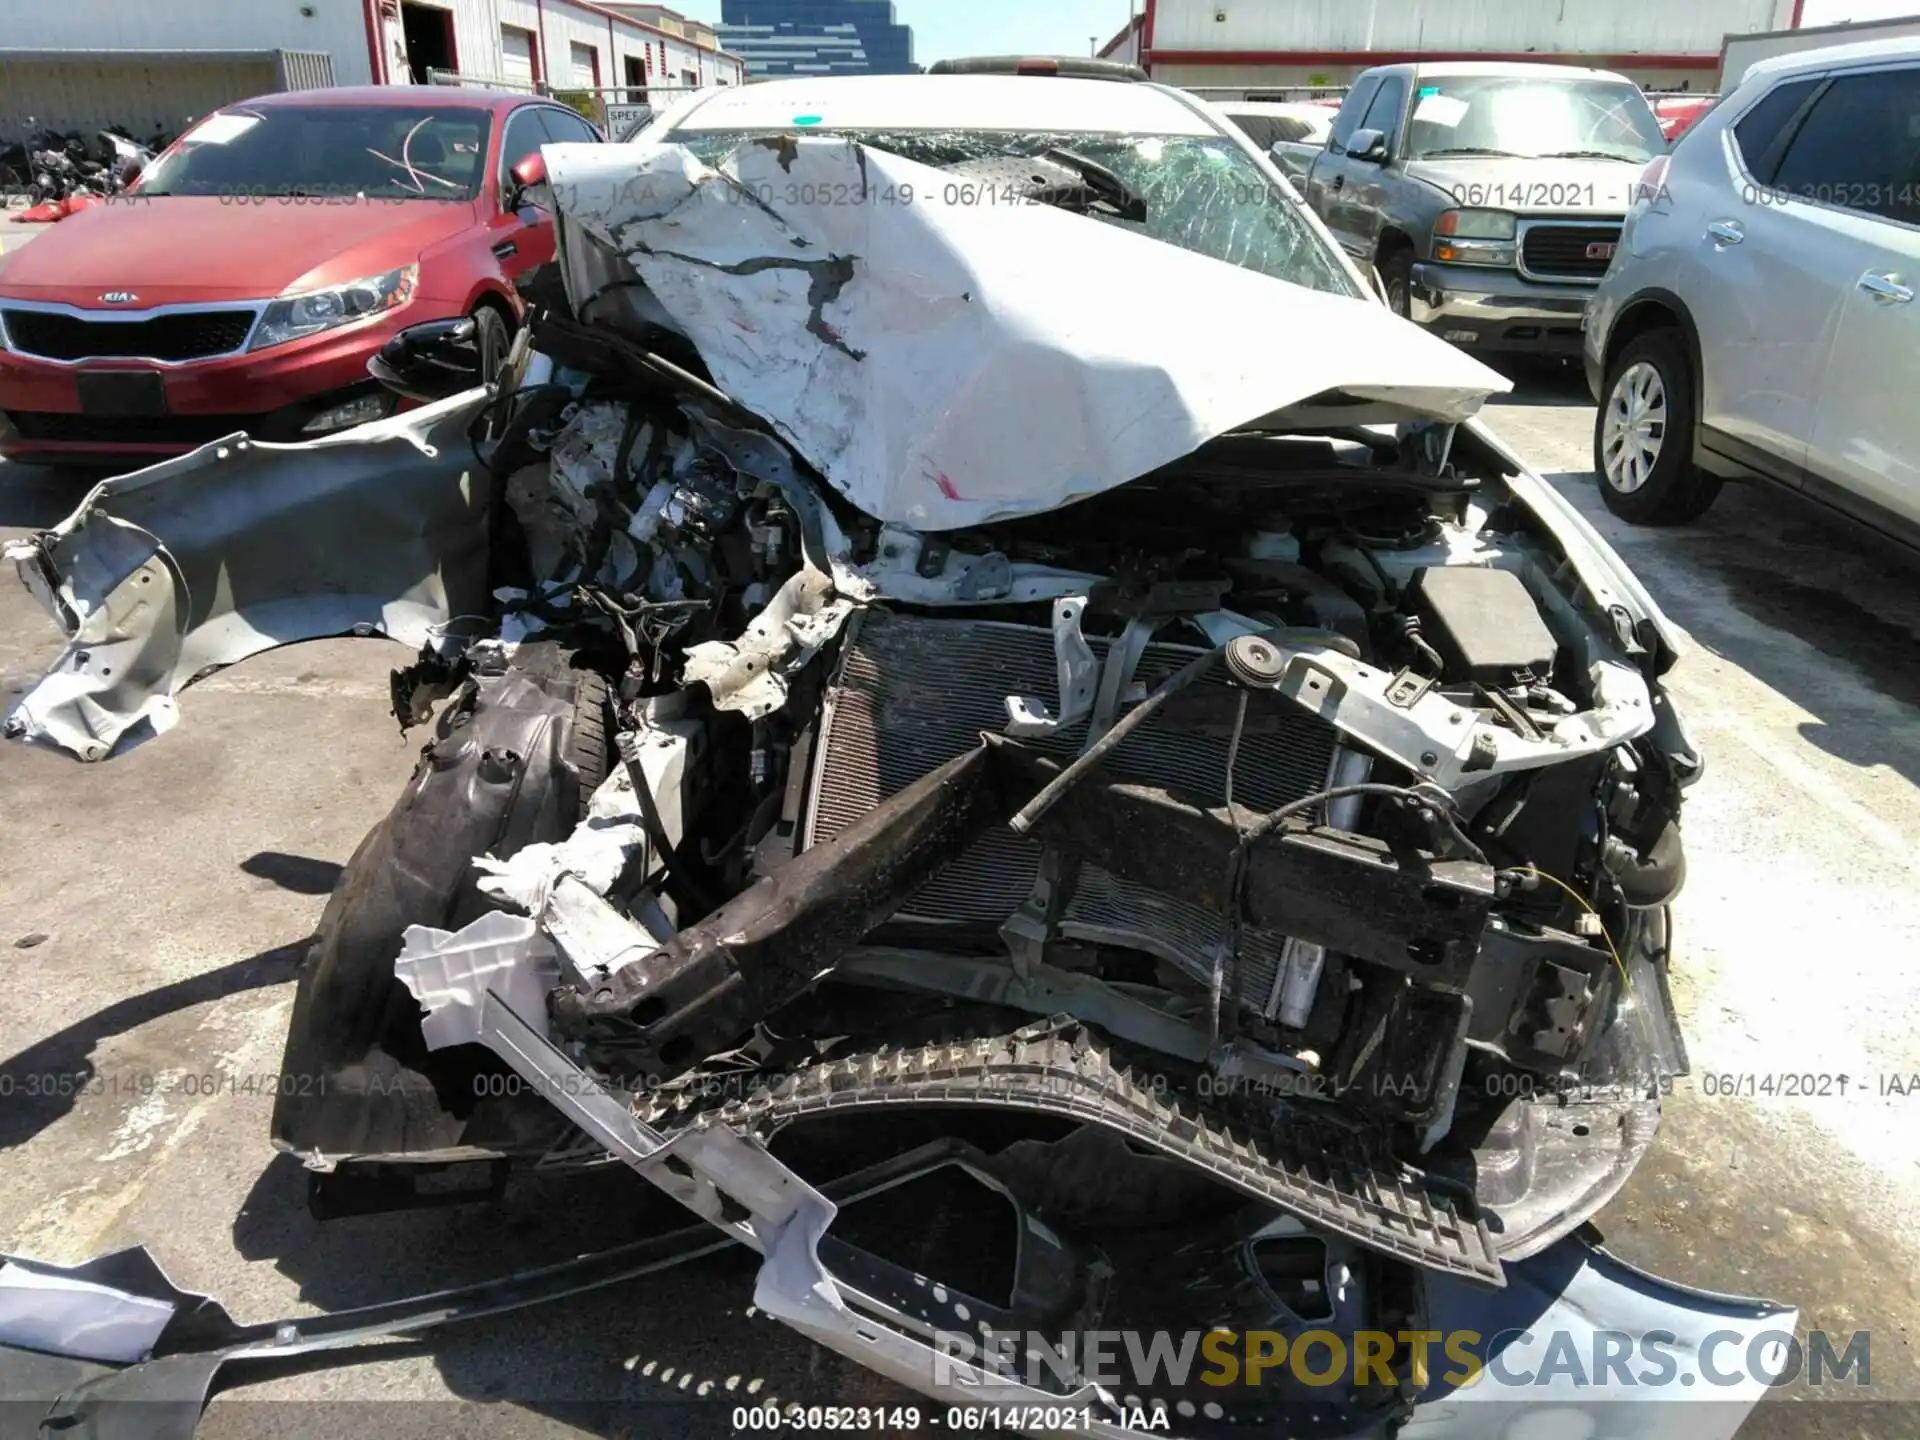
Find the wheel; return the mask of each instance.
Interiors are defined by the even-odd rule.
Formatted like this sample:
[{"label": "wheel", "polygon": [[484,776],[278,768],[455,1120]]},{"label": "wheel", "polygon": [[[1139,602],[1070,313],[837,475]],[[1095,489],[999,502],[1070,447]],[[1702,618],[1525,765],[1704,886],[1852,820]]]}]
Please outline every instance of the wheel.
[{"label": "wheel", "polygon": [[491,305],[482,305],[472,314],[476,327],[474,343],[479,356],[482,383],[491,384],[496,380],[504,367],[512,344],[512,333],[507,323]]},{"label": "wheel", "polygon": [[1721,481],[1694,466],[1692,455],[1695,424],[1693,377],[1680,332],[1671,328],[1650,331],[1631,339],[1611,361],[1595,423],[1594,465],[1602,499],[1612,512],[1633,523],[1651,525],[1678,524],[1696,519],[1713,503]]},{"label": "wheel", "polygon": [[1411,318],[1410,309],[1411,274],[1413,261],[1412,252],[1403,248],[1392,250],[1382,258],[1379,268],[1389,307],[1402,318]]}]

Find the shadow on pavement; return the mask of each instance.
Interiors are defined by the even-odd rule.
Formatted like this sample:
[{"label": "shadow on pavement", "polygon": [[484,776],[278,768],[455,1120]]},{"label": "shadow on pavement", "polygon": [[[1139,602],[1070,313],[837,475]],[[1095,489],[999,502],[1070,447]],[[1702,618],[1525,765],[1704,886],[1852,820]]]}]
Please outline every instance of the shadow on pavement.
[{"label": "shadow on pavement", "polygon": [[1593,401],[1580,362],[1517,355],[1479,356],[1487,365],[1513,382],[1512,393],[1496,397],[1499,405],[1525,407],[1542,406],[1591,405]]},{"label": "shadow on pavement", "polygon": [[119,1001],[63,1028],[0,1062],[0,1092],[9,1097],[0,1108],[0,1151],[22,1145],[68,1114],[96,1075],[93,1054],[102,1041],[129,1032],[156,1019],[241,992],[278,985],[294,978],[294,970],[310,942],[303,939]]},{"label": "shadow on pavement", "polygon": [[110,472],[85,471],[68,468],[57,469],[0,461],[0,526],[37,530],[49,528],[68,516],[93,487]]},{"label": "shadow on pavement", "polygon": [[283,889],[296,894],[320,896],[329,895],[337,883],[344,867],[338,863],[282,852],[260,851],[241,862],[239,868],[248,875],[267,880]]},{"label": "shadow on pavement", "polygon": [[[1728,484],[1707,514],[1687,527],[1640,531],[1614,523],[1605,529],[1672,618],[1703,644],[1818,718],[1800,723],[1801,736],[1828,755],[1863,768],[1885,765],[1920,787],[1920,730],[1912,722],[1920,703],[1920,558],[1825,512],[1800,496],[1757,484]],[[1595,495],[1591,473],[1561,472],[1545,478],[1592,515]],[[1858,685],[1839,683],[1835,668],[1807,654],[1809,650],[1856,673]]]}]

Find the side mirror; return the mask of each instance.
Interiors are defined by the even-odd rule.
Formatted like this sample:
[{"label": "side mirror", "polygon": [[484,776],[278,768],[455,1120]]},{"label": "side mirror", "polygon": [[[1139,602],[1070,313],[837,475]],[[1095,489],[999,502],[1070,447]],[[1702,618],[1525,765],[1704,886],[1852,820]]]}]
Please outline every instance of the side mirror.
[{"label": "side mirror", "polygon": [[129,157],[122,161],[118,169],[118,177],[120,184],[124,187],[130,187],[139,177],[143,173],[144,167],[140,159]]},{"label": "side mirror", "polygon": [[508,209],[517,211],[527,205],[529,192],[547,182],[547,172],[543,156],[538,149],[519,159],[509,170],[511,181],[506,199]]},{"label": "side mirror", "polygon": [[476,323],[471,317],[431,321],[406,328],[394,335],[368,363],[368,372],[388,390],[415,401],[432,402],[472,389],[482,383],[482,361],[476,341]]},{"label": "side mirror", "polygon": [[1362,129],[1354,132],[1347,146],[1348,153],[1352,158],[1373,163],[1385,164],[1389,157],[1389,139],[1385,132],[1372,129]]}]

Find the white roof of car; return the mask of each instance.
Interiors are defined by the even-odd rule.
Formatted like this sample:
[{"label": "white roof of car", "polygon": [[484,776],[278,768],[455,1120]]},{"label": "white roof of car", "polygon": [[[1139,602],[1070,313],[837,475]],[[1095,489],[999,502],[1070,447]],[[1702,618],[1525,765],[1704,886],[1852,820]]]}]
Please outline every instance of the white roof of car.
[{"label": "white roof of car", "polygon": [[1901,36],[1829,46],[1777,55],[1757,60],[1743,72],[1740,83],[1742,88],[1751,83],[1756,76],[1769,77],[1785,73],[1811,72],[1869,62],[1900,62],[1920,57],[1920,36]]},{"label": "white roof of car", "polygon": [[1416,64],[1417,73],[1423,78],[1472,77],[1553,78],[1614,81],[1626,84],[1632,84],[1624,75],[1611,71],[1552,63],[1473,61],[1449,61]]},{"label": "white roof of car", "polygon": [[1044,76],[962,75],[907,75],[784,79],[719,90],[674,116],[676,130],[703,131],[826,129],[947,129],[1139,133],[1205,136],[1219,132],[1171,89],[1151,84]]},{"label": "white roof of car", "polygon": [[1307,126],[1309,135],[1321,136],[1329,132],[1337,113],[1333,108],[1304,103],[1231,101],[1215,101],[1214,106],[1229,117],[1245,116],[1295,120]]}]

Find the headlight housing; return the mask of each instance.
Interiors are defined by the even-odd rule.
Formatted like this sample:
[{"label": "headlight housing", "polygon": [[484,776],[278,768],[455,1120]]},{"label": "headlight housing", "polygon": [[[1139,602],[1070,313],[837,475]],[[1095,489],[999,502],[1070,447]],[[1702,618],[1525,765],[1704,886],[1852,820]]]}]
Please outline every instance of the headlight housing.
[{"label": "headlight housing", "polygon": [[418,264],[410,264],[381,275],[356,280],[340,286],[277,299],[268,305],[256,326],[249,350],[256,350],[302,338],[357,321],[400,306],[411,300],[418,278]]},{"label": "headlight housing", "polygon": [[1444,212],[1435,223],[1434,259],[1446,263],[1511,267],[1515,262],[1516,216],[1510,212],[1487,209],[1459,209]]}]

